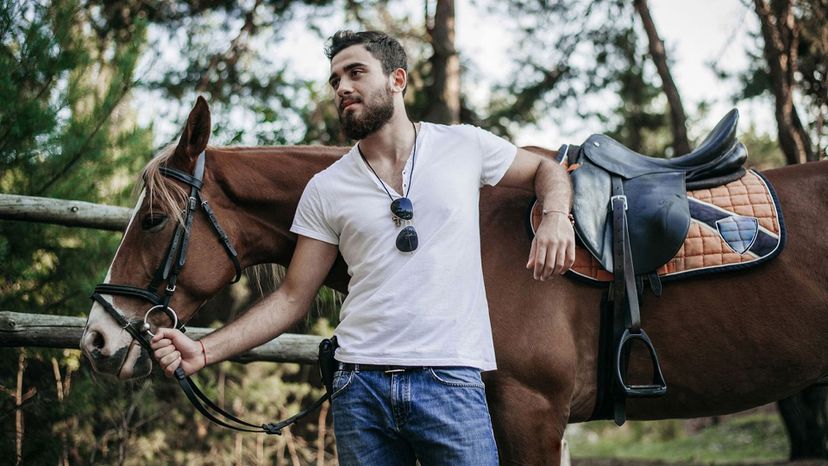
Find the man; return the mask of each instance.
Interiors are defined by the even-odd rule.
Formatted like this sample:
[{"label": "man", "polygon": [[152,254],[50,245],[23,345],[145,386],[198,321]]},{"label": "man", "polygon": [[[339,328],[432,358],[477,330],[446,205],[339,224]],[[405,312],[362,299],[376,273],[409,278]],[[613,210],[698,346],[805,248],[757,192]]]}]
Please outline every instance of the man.
[{"label": "man", "polygon": [[331,62],[330,82],[344,133],[358,142],[346,155],[309,181],[300,201],[291,231],[298,235],[296,250],[281,287],[224,328],[195,343],[176,330],[164,329],[153,339],[154,355],[169,376],[180,364],[188,374],[259,345],[286,331],[304,316],[340,251],[351,275],[349,293],[341,308],[341,322],[335,332],[339,344],[332,407],[340,464],[433,464],[472,465],[497,464],[498,458],[480,372],[496,368],[481,265],[478,210],[479,188],[485,183],[534,190],[543,203],[544,216],[531,247],[527,267],[539,281],[567,270],[574,262],[574,234],[568,217],[571,195],[566,173],[558,166],[476,127],[411,123],[402,102],[407,82],[406,54],[398,42],[383,33],[340,31],[331,38],[327,54]]}]

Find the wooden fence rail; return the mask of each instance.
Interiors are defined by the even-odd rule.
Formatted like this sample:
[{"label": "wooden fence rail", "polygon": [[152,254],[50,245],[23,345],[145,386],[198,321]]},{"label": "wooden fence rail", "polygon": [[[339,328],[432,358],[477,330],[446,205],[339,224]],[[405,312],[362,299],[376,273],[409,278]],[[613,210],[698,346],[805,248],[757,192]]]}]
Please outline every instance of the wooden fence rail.
[{"label": "wooden fence rail", "polygon": [[[118,231],[125,229],[130,217],[130,209],[126,208],[80,201],[6,194],[0,194],[0,220],[14,220]],[[30,314],[5,311],[0,311],[0,347],[25,347],[23,346],[78,349],[86,318],[65,316]],[[316,363],[318,347],[321,337],[307,335],[285,334],[248,352],[231,359],[238,362],[264,361],[281,362]],[[213,329],[188,327],[190,337],[199,338],[213,331]]]},{"label": "wooden fence rail", "polygon": [[0,220],[15,220],[108,230],[117,231],[123,231],[129,220],[131,209],[127,208],[79,201],[6,194],[0,194]]},{"label": "wooden fence rail", "polygon": [[[0,347],[44,347],[78,349],[86,319],[81,317],[31,314],[4,311],[0,311]],[[244,363],[256,361],[316,363],[318,347],[321,337],[309,335],[285,334],[231,360]],[[200,338],[214,330],[209,328],[188,327],[187,334],[194,338]]]}]

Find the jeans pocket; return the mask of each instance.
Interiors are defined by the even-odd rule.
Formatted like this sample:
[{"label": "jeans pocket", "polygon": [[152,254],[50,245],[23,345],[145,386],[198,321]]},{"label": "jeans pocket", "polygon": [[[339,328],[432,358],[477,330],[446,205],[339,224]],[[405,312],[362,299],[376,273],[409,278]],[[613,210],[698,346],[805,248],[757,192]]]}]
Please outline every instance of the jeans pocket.
[{"label": "jeans pocket", "polygon": [[452,368],[429,368],[429,373],[434,380],[441,384],[452,387],[478,388],[483,389],[485,387],[478,369],[469,367],[454,367]]},{"label": "jeans pocket", "polygon": [[331,396],[331,401],[336,397],[342,392],[347,389],[351,382],[354,375],[354,371],[347,371],[337,370],[334,374],[333,382],[332,386],[333,392]]}]

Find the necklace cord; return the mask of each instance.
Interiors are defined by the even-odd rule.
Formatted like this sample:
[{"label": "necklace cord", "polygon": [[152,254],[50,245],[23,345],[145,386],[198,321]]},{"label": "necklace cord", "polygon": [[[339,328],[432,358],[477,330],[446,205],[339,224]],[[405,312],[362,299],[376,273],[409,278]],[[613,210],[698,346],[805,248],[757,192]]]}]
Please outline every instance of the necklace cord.
[{"label": "necklace cord", "polygon": [[[409,179],[407,193],[404,191],[402,197],[407,197],[411,190],[413,173],[416,160],[417,144],[417,139],[418,133],[415,125],[412,121],[412,127],[414,131],[414,143],[413,147],[411,171],[409,173]],[[392,202],[395,200],[383,181],[378,175],[362,152],[358,143],[357,148],[360,155],[368,166],[371,171],[379,181]]]}]

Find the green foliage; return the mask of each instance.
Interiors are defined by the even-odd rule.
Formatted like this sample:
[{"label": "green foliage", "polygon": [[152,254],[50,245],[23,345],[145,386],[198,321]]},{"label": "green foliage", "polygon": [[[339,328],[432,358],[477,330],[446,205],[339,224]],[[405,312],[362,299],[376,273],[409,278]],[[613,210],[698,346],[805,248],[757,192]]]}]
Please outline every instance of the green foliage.
[{"label": "green foliage", "polygon": [[566,433],[572,458],[602,458],[658,460],[679,464],[720,464],[724,463],[753,464],[787,459],[788,446],[783,425],[778,413],[756,412],[750,414],[728,417],[719,423],[705,428],[695,433],[687,432],[686,427],[688,421],[674,420],[640,422],[632,421],[619,428],[609,421],[595,422],[570,426]]},{"label": "green foliage", "polygon": [[[798,107],[806,129],[815,147],[818,158],[824,158],[828,153],[828,133],[825,129],[825,123],[828,118],[828,0],[804,0],[795,3],[790,21],[796,26],[798,42],[795,54],[796,61],[793,65],[796,71],[793,75],[793,86],[798,90],[794,94],[794,104]],[[714,66],[715,70],[722,79],[736,77],[741,87],[740,92],[734,100],[752,99],[760,97],[773,97],[773,84],[764,50],[764,42],[760,30],[750,31],[752,43],[745,52],[748,58],[748,66],[743,70],[733,72]],[[773,13],[781,15],[788,2],[768,2]]]},{"label": "green foliage", "polygon": [[653,65],[646,56],[647,48],[631,2],[612,0],[586,1],[539,1],[514,0],[497,5],[505,16],[516,19],[511,25],[520,37],[516,48],[516,70],[511,74],[515,79],[497,89],[484,124],[497,133],[508,136],[518,125],[535,124],[548,117],[559,123],[575,118],[596,120],[607,129],[607,133],[635,150],[655,154],[666,154],[672,138],[669,131],[669,107],[655,83],[658,79]]},{"label": "green foliage", "polygon": [[[123,180],[126,172],[132,173],[137,162],[143,165],[150,151],[149,131],[135,128],[124,100],[132,86],[132,77],[141,48],[144,26],[135,24],[133,42],[104,44],[92,48],[84,28],[82,11],[76,2],[58,2],[45,6],[32,2],[23,4],[4,3],[3,17],[11,21],[2,27],[2,52],[0,56],[0,100],[10,103],[0,108],[0,150],[3,158],[0,186],[4,192],[119,204],[126,200],[130,183]],[[0,227],[0,260],[5,264],[0,292],[0,307],[28,312],[81,314],[88,307],[87,292],[106,266],[118,237],[110,233],[16,222],[1,222]]]}]

